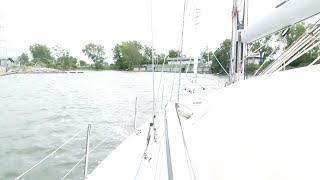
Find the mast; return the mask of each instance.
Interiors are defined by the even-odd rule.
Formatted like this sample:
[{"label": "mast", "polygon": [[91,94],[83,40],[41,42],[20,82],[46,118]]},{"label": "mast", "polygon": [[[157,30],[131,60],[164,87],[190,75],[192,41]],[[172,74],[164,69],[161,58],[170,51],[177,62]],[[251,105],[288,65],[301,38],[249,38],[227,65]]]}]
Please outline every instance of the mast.
[{"label": "mast", "polygon": [[[231,51],[230,64],[229,83],[234,83],[244,79],[244,70],[245,60],[247,49],[247,48],[246,44],[242,41],[241,34],[241,30],[242,30],[247,27],[247,11],[248,7],[247,4],[247,0],[243,0],[241,4],[239,4],[239,0],[234,0],[233,2],[232,17],[232,38]],[[243,9],[240,12],[239,9]]]},{"label": "mast", "polygon": [[[196,5],[195,14],[196,12],[195,16],[197,17],[195,17],[194,36],[197,37],[198,30],[198,26],[200,23],[200,15],[201,11]],[[198,52],[199,52],[197,46],[195,46],[196,50],[194,56],[193,54],[194,60],[194,76],[195,80],[197,78],[198,62],[199,55]],[[197,41],[197,38],[196,39]]]}]

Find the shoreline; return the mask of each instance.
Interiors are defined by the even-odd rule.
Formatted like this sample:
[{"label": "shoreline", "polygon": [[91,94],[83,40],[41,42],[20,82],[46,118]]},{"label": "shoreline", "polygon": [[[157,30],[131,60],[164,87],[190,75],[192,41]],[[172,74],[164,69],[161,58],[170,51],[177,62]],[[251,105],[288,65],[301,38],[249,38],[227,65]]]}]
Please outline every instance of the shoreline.
[{"label": "shoreline", "polygon": [[2,71],[2,74],[0,71],[0,76],[4,76],[16,74],[45,74],[62,73],[84,73],[84,71],[82,70],[76,70],[64,71],[56,69],[49,68],[33,67],[14,67],[6,71]]},{"label": "shoreline", "polygon": [[12,72],[1,74],[0,75],[1,76],[5,76],[17,74],[77,74],[84,73],[84,71],[64,71],[60,72]]}]

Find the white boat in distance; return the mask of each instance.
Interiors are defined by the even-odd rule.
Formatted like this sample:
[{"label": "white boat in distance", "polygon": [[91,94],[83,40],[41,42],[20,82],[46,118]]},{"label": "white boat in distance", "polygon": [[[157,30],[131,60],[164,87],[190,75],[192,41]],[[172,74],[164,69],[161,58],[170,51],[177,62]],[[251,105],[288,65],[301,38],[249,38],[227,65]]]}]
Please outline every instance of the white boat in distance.
[{"label": "white boat in distance", "polygon": [[[313,46],[319,36],[319,24],[315,25],[313,33],[307,34],[268,67],[263,75],[246,80],[244,75],[247,44],[273,33],[284,29],[296,23],[320,13],[320,0],[290,0],[279,7],[255,25],[247,27],[247,2],[234,0],[233,15],[232,53],[230,61],[229,82],[227,87],[212,91],[200,85],[195,68],[195,75],[190,80],[189,86],[183,87],[178,101],[169,102],[148,122],[139,129],[137,129],[88,175],[85,167],[85,179],[92,180],[102,180],[106,179],[119,180],[135,179],[148,180],[174,180],[198,179],[205,180],[209,179],[216,180],[293,180],[320,179],[320,142],[320,118],[316,104],[320,101],[320,87],[317,83],[320,79],[320,65],[315,65],[288,71],[278,72],[283,69],[283,65],[297,58],[297,54],[306,53],[306,49]],[[244,11],[240,15],[239,6],[243,6]],[[88,153],[85,161],[88,162]]]}]

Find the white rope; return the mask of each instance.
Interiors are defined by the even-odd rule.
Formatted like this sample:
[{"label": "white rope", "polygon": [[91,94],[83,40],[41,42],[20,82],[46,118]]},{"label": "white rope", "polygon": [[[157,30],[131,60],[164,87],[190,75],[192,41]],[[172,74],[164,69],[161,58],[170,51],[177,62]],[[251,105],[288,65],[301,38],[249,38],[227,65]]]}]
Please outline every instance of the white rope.
[{"label": "white rope", "polygon": [[68,140],[55,150],[44,158],[37,163],[33,166],[27,170],[19,176],[16,178],[15,179],[15,180],[19,179],[30,171],[34,168],[36,167],[44,161],[50,157],[64,146],[72,140],[80,133],[86,129],[81,130],[79,131]]}]

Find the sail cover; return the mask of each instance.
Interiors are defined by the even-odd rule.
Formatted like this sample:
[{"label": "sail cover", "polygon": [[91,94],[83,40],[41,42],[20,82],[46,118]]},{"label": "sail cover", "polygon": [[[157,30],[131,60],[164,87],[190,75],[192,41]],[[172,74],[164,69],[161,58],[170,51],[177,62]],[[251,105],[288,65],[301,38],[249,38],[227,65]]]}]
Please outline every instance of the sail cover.
[{"label": "sail cover", "polygon": [[320,13],[320,0],[291,0],[276,9],[270,14],[257,23],[252,25],[245,29],[242,33],[242,40],[247,43],[249,43],[256,40],[273,33],[277,31],[285,28],[291,25],[306,19]]}]

